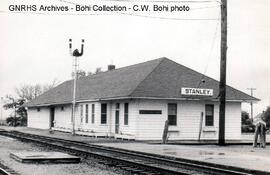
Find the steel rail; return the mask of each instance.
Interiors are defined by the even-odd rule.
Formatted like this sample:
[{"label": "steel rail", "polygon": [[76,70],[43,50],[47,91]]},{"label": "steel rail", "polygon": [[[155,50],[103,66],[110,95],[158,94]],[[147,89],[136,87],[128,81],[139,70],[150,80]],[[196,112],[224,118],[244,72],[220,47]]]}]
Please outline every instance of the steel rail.
[{"label": "steel rail", "polygon": [[0,162],[0,175],[18,175],[20,174],[14,171],[8,167],[4,165]]},{"label": "steel rail", "polygon": [[[37,138],[39,137],[35,135],[35,139],[34,137],[30,138],[28,134],[28,138],[25,134],[17,134],[5,133],[5,135],[2,131],[0,134],[2,135],[11,137],[25,141],[29,141],[34,142],[41,144],[58,148],[62,150],[63,151],[79,154],[83,156],[90,156],[99,159],[105,160],[109,160],[118,165],[120,164],[122,167],[127,166],[130,170],[131,171],[135,171],[139,168],[144,170],[143,172],[138,174],[169,174],[167,175],[176,174],[187,175],[193,173],[191,174],[195,173],[190,170],[187,173],[187,170],[179,171],[168,169],[167,169],[160,167],[154,165],[156,164],[148,164],[144,162],[137,162],[132,159],[125,157],[118,157],[114,155],[103,154],[99,152],[99,153],[95,152],[91,152],[84,149],[77,148],[73,145],[72,147],[67,147],[66,143],[60,142],[56,139],[47,139],[41,136],[42,140]],[[58,144],[54,142],[54,143],[50,141],[58,141]]]},{"label": "steel rail", "polygon": [[0,167],[0,175],[10,175],[10,173],[8,173],[5,169]]},{"label": "steel rail", "polygon": [[[15,137],[19,139],[25,139],[23,140],[33,141],[44,144],[55,146],[59,148],[64,149],[67,151],[73,150],[74,151],[93,156],[97,158],[109,159],[117,162],[117,161],[130,166],[136,166],[141,168],[148,169],[151,171],[160,172],[164,174],[188,174],[198,172],[209,174],[233,174],[237,175],[250,174],[267,174],[267,172],[245,169],[234,167],[229,166],[225,166],[203,162],[184,159],[175,158],[164,156],[160,156],[155,154],[145,153],[134,151],[128,151],[123,149],[94,145],[82,142],[74,141],[52,137],[42,136],[38,135],[19,132],[5,132],[7,136]],[[145,160],[149,161],[151,165],[145,165],[146,161]],[[164,167],[158,167],[161,165],[167,165]],[[186,171],[179,171],[179,169],[183,169]],[[108,155],[113,153],[117,155]],[[142,160],[141,162],[133,160]],[[68,144],[71,147],[67,147]]]}]

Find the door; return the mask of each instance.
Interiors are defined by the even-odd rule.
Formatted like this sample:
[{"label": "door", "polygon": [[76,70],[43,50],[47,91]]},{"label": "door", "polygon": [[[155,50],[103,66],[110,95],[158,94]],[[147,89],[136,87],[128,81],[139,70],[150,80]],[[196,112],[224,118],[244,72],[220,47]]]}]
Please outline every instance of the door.
[{"label": "door", "polygon": [[54,127],[55,111],[55,109],[56,108],[52,107],[50,109],[50,128]]},{"label": "door", "polygon": [[118,134],[119,134],[119,110],[116,110],[115,113],[115,133]]}]

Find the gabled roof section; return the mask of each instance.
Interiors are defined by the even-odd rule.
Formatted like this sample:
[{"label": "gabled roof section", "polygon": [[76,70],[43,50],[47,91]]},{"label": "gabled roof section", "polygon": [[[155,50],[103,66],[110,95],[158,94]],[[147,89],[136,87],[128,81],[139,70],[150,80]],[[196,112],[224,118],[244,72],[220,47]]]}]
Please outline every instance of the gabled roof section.
[{"label": "gabled roof section", "polygon": [[[139,86],[132,92],[131,96],[136,97],[141,97],[141,96],[145,97],[168,98],[186,98],[181,95],[181,88],[183,87],[196,88],[200,88],[213,89],[214,95],[204,99],[218,99],[219,86],[219,82],[209,77],[177,63],[171,60],[164,58],[160,64],[151,72],[143,82],[141,82]],[[226,100],[245,101],[257,101],[258,99],[251,96],[233,88],[227,85],[226,94]],[[202,79],[204,79],[205,83],[201,83]]]},{"label": "gabled roof section", "polygon": [[[184,98],[181,94],[181,88],[184,87],[213,89],[214,93],[213,97],[209,97],[206,99],[218,99],[219,82],[215,80],[166,58],[160,58],[154,60],[105,72],[100,73],[78,79],[77,84],[77,90],[76,99],[77,101],[88,100],[93,100],[115,98],[125,97],[130,98],[160,98],[164,99],[177,98]],[[69,80],[46,92],[35,99],[27,103],[25,106],[36,106],[71,103],[72,99],[73,84],[73,80]],[[229,86],[227,86],[227,91],[226,100],[233,100],[242,101],[259,100]],[[206,83],[199,83],[203,77]]]},{"label": "gabled roof section", "polygon": [[[125,97],[129,96],[140,83],[159,65],[163,58],[153,60],[125,67],[109,71],[103,72],[93,75],[81,78],[77,80],[77,88],[76,99],[77,101],[84,100],[94,100],[99,99],[121,97]],[[54,104],[59,104],[70,103],[72,102],[73,84],[73,80],[69,80],[48,91],[29,102],[24,105],[27,106],[34,106]]]}]

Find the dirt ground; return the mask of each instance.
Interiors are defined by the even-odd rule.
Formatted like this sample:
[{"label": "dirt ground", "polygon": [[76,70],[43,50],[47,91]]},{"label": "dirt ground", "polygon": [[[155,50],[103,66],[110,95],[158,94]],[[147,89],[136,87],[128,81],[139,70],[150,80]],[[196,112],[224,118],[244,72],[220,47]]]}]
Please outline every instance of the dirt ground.
[{"label": "dirt ground", "polygon": [[0,136],[0,162],[22,175],[30,175],[28,174],[37,175],[75,175],[73,174],[80,175],[117,175],[121,173],[110,169],[104,165],[98,164],[95,160],[89,161],[82,160],[82,162],[77,164],[46,164],[24,163],[20,163],[9,157],[10,152],[31,151],[53,151],[48,148],[41,147],[35,144],[21,142],[11,138]]}]

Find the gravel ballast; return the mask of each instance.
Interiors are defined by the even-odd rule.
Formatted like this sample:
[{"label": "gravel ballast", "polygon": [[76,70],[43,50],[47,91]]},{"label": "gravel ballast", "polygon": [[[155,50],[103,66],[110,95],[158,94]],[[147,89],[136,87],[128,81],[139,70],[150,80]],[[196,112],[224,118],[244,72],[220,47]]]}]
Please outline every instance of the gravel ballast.
[{"label": "gravel ballast", "polygon": [[12,138],[0,136],[0,162],[22,175],[30,175],[28,174],[37,175],[85,175],[83,174],[92,175],[117,175],[122,173],[112,169],[104,165],[98,163],[98,160],[94,159],[92,160],[88,160],[82,159],[81,163],[77,163],[73,164],[72,163],[66,164],[55,164],[49,163],[51,164],[25,163],[21,163],[9,157],[11,152],[29,151],[33,152],[34,151],[56,151],[49,148],[43,147],[40,145],[29,143],[19,141]]}]

